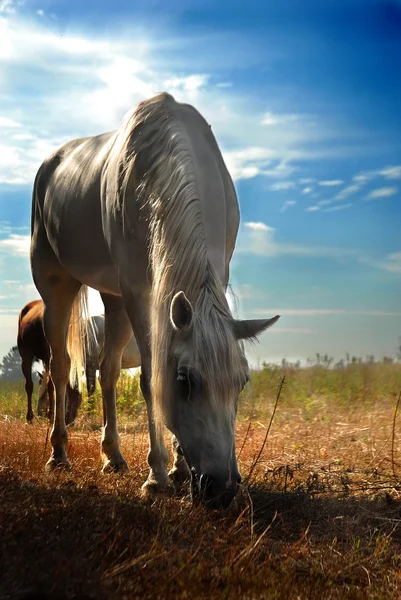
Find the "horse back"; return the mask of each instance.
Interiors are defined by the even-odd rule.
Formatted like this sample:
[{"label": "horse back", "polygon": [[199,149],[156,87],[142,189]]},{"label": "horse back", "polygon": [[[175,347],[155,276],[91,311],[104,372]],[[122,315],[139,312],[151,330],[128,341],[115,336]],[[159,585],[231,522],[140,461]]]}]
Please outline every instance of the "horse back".
[{"label": "horse back", "polygon": [[18,333],[17,344],[21,354],[29,354],[33,357],[48,363],[50,356],[49,346],[45,337],[43,327],[43,314],[44,306],[42,300],[35,300],[26,304],[20,312],[18,323]]}]

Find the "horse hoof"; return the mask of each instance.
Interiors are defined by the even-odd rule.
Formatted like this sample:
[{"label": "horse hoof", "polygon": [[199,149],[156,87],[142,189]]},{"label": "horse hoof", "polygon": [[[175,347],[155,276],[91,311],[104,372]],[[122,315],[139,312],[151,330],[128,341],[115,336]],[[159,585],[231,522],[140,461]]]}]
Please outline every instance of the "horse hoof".
[{"label": "horse hoof", "polygon": [[170,480],[175,486],[180,487],[186,484],[191,480],[191,476],[190,472],[175,468],[173,468],[169,471],[168,475]]},{"label": "horse hoof", "polygon": [[56,458],[52,456],[47,462],[45,466],[45,470],[48,472],[53,472],[56,470],[69,470],[71,469],[71,465],[66,456],[60,458]]},{"label": "horse hoof", "polygon": [[123,474],[129,472],[129,468],[127,462],[123,459],[122,458],[117,461],[113,461],[109,459],[105,462],[102,469],[102,473],[106,474],[111,473],[116,473]]},{"label": "horse hoof", "polygon": [[165,482],[158,482],[152,479],[146,481],[141,488],[141,494],[143,498],[150,499],[157,495],[170,495],[174,494],[175,490],[168,480]]}]

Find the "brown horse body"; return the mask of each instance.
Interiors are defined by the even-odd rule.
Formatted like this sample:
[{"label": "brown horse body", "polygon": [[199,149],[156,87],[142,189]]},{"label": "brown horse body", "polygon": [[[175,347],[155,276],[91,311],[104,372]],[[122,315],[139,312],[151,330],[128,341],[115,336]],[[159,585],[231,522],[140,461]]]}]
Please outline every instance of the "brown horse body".
[{"label": "brown horse body", "polygon": [[[18,330],[17,343],[22,362],[21,368],[25,379],[25,387],[28,403],[26,419],[30,424],[34,416],[32,405],[33,384],[32,375],[32,365],[35,360],[41,360],[44,367],[44,372],[41,378],[43,387],[43,376],[47,382],[47,394],[41,392],[38,403],[38,416],[48,416],[52,421],[54,404],[54,386],[49,375],[50,349],[43,330],[43,312],[44,308],[42,300],[35,300],[26,304],[21,311],[18,320]],[[82,398],[78,389],[73,389],[69,384],[67,388],[66,419],[66,425],[74,422]]]}]

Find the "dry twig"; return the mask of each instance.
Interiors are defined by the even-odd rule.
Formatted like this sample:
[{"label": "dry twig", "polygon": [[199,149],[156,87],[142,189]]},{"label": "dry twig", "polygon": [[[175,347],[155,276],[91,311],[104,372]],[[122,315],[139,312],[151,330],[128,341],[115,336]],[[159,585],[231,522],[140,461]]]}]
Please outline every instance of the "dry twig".
[{"label": "dry twig", "polygon": [[392,438],[391,453],[392,471],[395,478],[397,477],[395,470],[394,456],[395,434],[395,429],[397,413],[401,398],[401,392],[400,390],[398,397],[394,413],[393,423],[392,430]]},{"label": "dry twig", "polygon": [[252,464],[247,478],[247,482],[249,483],[252,475],[258,463],[264,449],[270,430],[273,421],[280,397],[284,385],[285,379],[285,374],[281,380],[276,397],[276,400],[274,405],[273,410],[268,427],[266,431],[265,437],[259,452],[256,458]]}]

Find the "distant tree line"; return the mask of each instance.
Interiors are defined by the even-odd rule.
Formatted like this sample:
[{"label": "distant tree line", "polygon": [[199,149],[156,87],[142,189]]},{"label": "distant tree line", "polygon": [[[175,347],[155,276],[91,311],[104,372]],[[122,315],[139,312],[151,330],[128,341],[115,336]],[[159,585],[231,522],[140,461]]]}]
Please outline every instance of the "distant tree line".
[{"label": "distant tree line", "polygon": [[[21,367],[21,358],[17,346],[13,346],[6,355],[5,355],[0,363],[0,380],[5,381],[17,381],[23,378]],[[38,376],[35,368],[34,367],[33,377],[33,381],[38,381]]]},{"label": "distant tree line", "polygon": [[0,377],[2,380],[13,381],[21,379],[22,375],[21,368],[21,358],[17,346],[13,346],[5,356],[4,356],[0,365],[1,372]]},{"label": "distant tree line", "polygon": [[[401,337],[400,335],[396,352],[396,359],[386,356],[382,357],[381,361],[376,361],[374,355],[367,355],[364,360],[362,357],[351,356],[348,352],[344,358],[335,363],[334,358],[326,354],[316,353],[314,359],[307,358],[307,366],[320,366],[324,368],[342,368],[348,365],[353,364],[371,363],[380,362],[384,364],[391,364],[396,360],[401,361]],[[15,381],[22,378],[21,365],[21,360],[17,346],[13,346],[3,358],[0,364],[0,380]],[[297,361],[292,363],[283,358],[282,363],[282,368],[301,368],[301,362]],[[263,367],[267,366],[267,362],[263,362]]]}]

